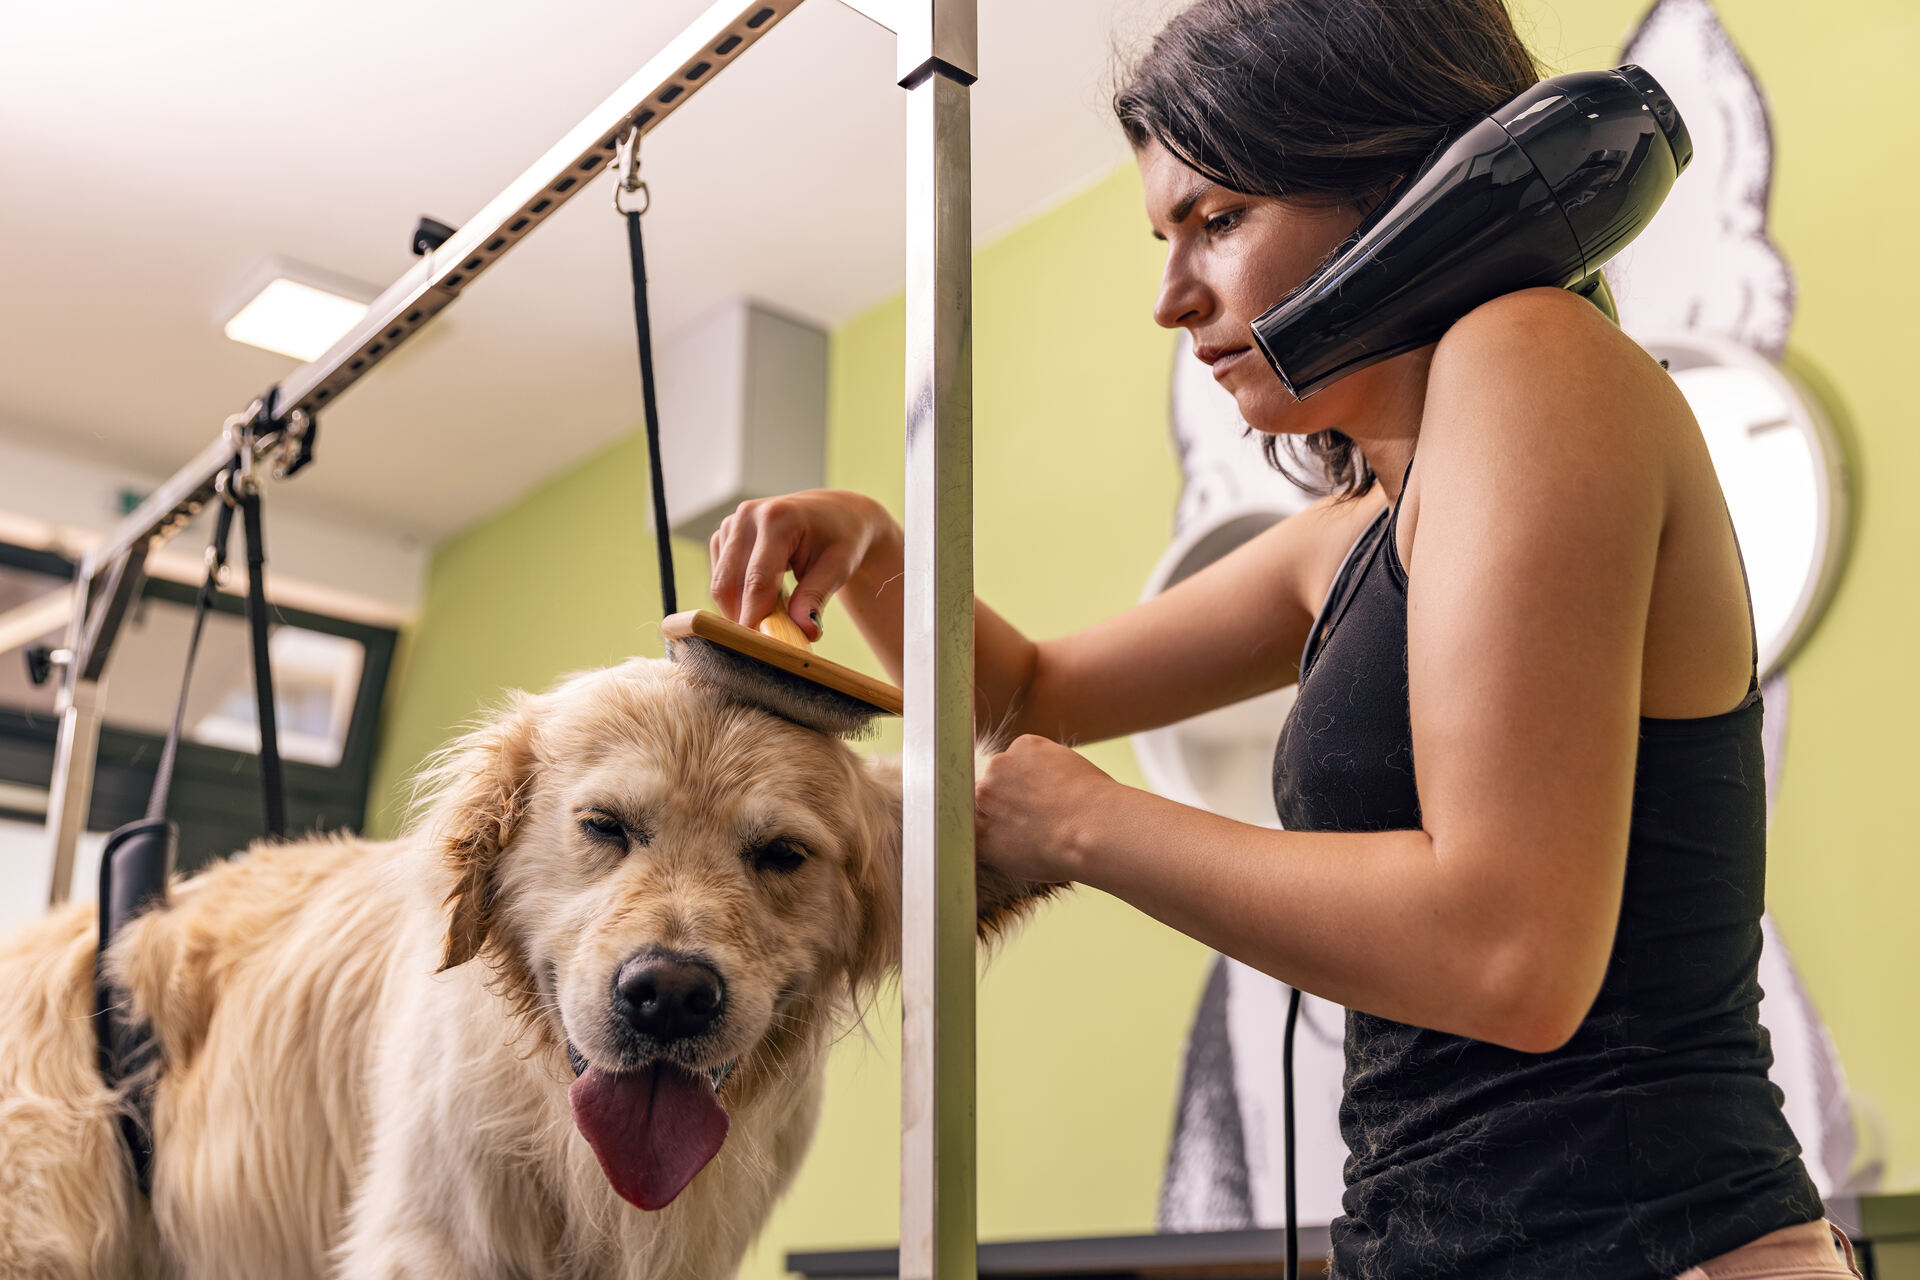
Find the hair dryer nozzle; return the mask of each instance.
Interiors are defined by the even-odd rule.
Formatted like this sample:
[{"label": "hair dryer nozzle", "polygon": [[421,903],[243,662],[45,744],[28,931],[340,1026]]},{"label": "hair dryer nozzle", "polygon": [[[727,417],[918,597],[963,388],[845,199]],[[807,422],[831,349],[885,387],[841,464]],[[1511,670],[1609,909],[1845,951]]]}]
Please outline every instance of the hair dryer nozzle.
[{"label": "hair dryer nozzle", "polygon": [[1541,82],[1458,134],[1358,227],[1319,270],[1251,325],[1255,341],[1292,395],[1301,400],[1353,371],[1436,341],[1464,314],[1496,296],[1534,286],[1572,287],[1592,276],[1650,220],[1691,155],[1691,140],[1671,101],[1653,78],[1636,66],[1614,71],[1572,74]]}]

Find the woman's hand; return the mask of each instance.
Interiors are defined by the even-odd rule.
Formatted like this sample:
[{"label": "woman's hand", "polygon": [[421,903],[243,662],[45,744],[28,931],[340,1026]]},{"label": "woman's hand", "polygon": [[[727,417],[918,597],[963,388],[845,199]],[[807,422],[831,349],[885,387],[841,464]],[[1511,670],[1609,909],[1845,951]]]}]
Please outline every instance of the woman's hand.
[{"label": "woman's hand", "polygon": [[744,502],[722,522],[710,541],[712,572],[710,591],[725,616],[753,627],[774,608],[784,575],[790,568],[798,581],[789,602],[789,614],[811,641],[821,636],[820,612],[828,600],[859,571],[877,541],[890,537],[898,543],[898,526],[877,502],[858,493],[835,490],[814,490]]},{"label": "woman's hand", "polygon": [[1011,875],[1034,882],[1057,883],[1076,879],[1095,819],[1110,811],[1119,795],[1127,790],[1078,753],[1045,737],[1024,734],[1004,751],[989,758],[975,785],[976,851],[979,859]]}]

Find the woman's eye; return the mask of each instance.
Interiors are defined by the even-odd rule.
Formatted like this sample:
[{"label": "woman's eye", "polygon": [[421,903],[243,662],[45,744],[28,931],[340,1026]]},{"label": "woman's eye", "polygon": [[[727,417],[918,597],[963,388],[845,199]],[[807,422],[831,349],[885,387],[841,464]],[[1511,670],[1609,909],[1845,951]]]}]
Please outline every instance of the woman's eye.
[{"label": "woman's eye", "polygon": [[783,874],[794,872],[803,864],[807,856],[806,851],[799,845],[787,840],[777,840],[761,846],[753,851],[752,856],[756,869]]},{"label": "woman's eye", "polygon": [[579,825],[582,831],[591,838],[600,841],[625,845],[628,839],[628,833],[623,823],[607,814],[591,813],[579,817]]},{"label": "woman's eye", "polygon": [[1244,211],[1236,209],[1214,215],[1206,221],[1206,229],[1213,234],[1223,234],[1231,231],[1236,227]]}]

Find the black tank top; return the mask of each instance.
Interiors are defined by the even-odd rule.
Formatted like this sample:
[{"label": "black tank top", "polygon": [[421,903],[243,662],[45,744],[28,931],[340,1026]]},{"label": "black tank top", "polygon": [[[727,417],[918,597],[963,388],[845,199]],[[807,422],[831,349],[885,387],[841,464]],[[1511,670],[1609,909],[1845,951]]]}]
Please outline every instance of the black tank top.
[{"label": "black tank top", "polygon": [[[1529,1277],[1636,1280],[1670,1276],[1771,1231],[1820,1218],[1823,1210],[1767,1074],[1773,1055],[1757,1016],[1766,836],[1758,679],[1736,710],[1691,721],[1641,718],[1622,909],[1599,997],[1568,1044],[1536,1055],[1349,1011],[1341,1129],[1349,1150],[1342,1218],[1332,1225],[1333,1275],[1351,1280]],[[1303,655],[1299,695],[1282,728],[1273,765],[1278,817],[1291,830],[1366,831],[1420,828],[1408,702],[1406,575],[1394,545],[1398,503],[1371,525],[1342,568]]]}]

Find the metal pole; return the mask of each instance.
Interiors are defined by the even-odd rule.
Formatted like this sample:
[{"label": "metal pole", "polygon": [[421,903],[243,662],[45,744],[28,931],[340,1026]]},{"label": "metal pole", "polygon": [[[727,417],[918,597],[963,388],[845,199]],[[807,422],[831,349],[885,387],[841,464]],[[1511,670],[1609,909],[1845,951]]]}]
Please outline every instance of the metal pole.
[{"label": "metal pole", "polygon": [[900,9],[900,82],[908,88],[906,326],[906,514],[904,654],[905,731],[902,1000],[903,1005],[900,1280],[972,1280],[976,1272],[975,953],[972,696],[973,662],[971,277],[969,86],[976,75],[975,0],[906,0]]},{"label": "metal pole", "polygon": [[139,544],[103,568],[91,572],[84,561],[80,579],[73,585],[73,609],[62,663],[57,704],[60,719],[46,825],[52,841],[49,905],[57,907],[69,897],[78,841],[89,815],[98,743],[105,703],[105,677],[115,635],[139,593],[144,574],[148,544]]},{"label": "metal pole", "polygon": [[47,826],[53,842],[48,905],[56,907],[69,899],[78,842],[87,822],[104,704],[105,681],[77,679],[63,685],[54,768],[49,791]]}]

